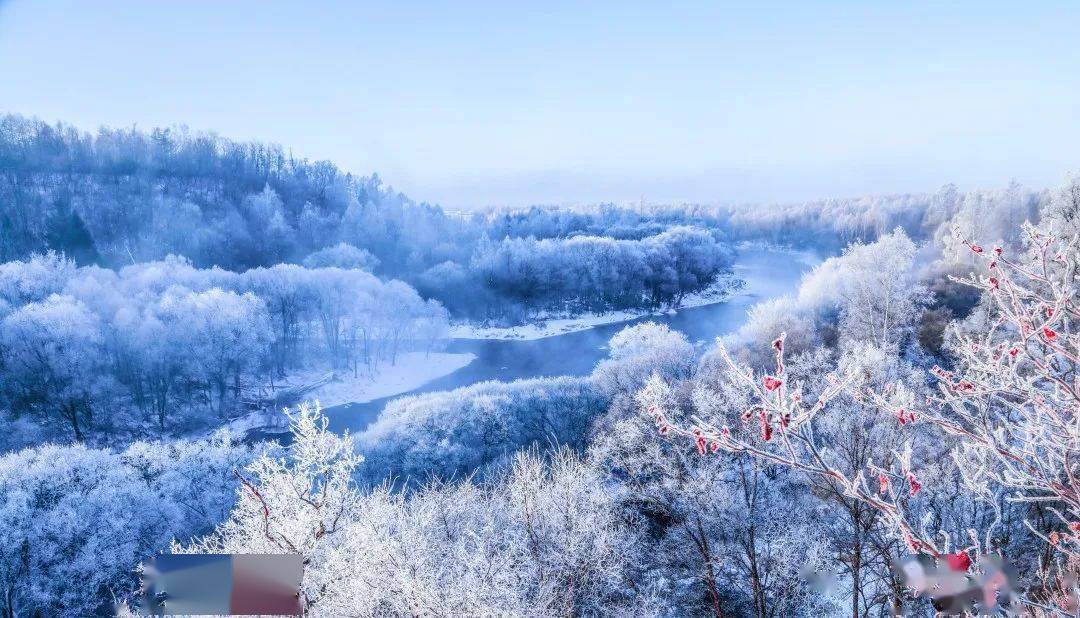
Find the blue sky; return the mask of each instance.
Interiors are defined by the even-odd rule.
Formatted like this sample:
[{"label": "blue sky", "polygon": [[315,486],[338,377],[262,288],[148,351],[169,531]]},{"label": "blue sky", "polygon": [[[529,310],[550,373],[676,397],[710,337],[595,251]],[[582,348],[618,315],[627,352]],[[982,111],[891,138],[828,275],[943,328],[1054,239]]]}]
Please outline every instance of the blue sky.
[{"label": "blue sky", "polygon": [[781,3],[481,2],[68,2],[13,0],[0,3],[0,109],[85,127],[182,124],[234,138],[277,142],[308,158],[327,159],[363,175],[376,170],[388,183],[418,199],[454,207],[609,201],[761,201],[934,189],[948,181],[966,188],[1000,186],[1013,178],[1036,188],[1058,183],[1069,169],[1080,168],[1080,10],[1075,3],[951,3],[944,7],[882,2]]}]

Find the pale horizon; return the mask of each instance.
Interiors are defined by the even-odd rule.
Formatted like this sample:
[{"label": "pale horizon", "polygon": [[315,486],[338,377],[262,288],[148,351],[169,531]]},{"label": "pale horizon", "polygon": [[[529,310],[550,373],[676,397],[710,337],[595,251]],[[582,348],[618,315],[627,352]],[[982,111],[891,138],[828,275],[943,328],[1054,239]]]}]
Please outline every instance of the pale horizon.
[{"label": "pale horizon", "polygon": [[414,199],[454,209],[538,204],[776,202],[845,196],[933,191],[950,182],[967,189],[1001,187],[1013,179],[1035,189],[1054,186],[1080,164],[1080,72],[1077,11],[1065,3],[1018,9],[1004,4],[968,3],[935,8],[845,3],[826,9],[781,3],[750,9],[690,2],[664,9],[609,3],[578,7],[560,3],[533,10],[480,2],[403,7],[388,3],[324,3],[313,9],[285,3],[186,3],[183,8],[124,2],[102,11],[99,5],[13,0],[0,6],[0,109],[82,128],[183,125],[235,139],[277,143],[304,158],[329,161],[357,175],[375,174]]}]

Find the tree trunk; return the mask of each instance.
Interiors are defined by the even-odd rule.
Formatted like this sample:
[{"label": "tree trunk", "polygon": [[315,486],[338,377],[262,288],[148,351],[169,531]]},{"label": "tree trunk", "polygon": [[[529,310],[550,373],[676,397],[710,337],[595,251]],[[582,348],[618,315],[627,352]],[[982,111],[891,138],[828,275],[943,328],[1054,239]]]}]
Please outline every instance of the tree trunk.
[{"label": "tree trunk", "polygon": [[72,426],[75,442],[83,442],[83,436],[78,423],[78,404],[68,403],[63,408],[64,412]]},{"label": "tree trunk", "polygon": [[851,563],[853,588],[852,597],[852,614],[853,618],[859,618],[860,614],[860,607],[859,603],[861,583],[861,540],[856,532],[853,548],[852,559]]},{"label": "tree trunk", "polygon": [[756,535],[753,526],[749,530],[749,556],[751,571],[752,592],[754,599],[754,603],[755,615],[761,618],[765,618],[766,614],[766,603],[756,556]]},{"label": "tree trunk", "polygon": [[699,517],[696,521],[697,535],[691,535],[694,539],[696,545],[705,565],[705,583],[715,614],[718,618],[723,616],[718,589],[717,588],[711,556],[711,551],[708,544],[708,540]]}]

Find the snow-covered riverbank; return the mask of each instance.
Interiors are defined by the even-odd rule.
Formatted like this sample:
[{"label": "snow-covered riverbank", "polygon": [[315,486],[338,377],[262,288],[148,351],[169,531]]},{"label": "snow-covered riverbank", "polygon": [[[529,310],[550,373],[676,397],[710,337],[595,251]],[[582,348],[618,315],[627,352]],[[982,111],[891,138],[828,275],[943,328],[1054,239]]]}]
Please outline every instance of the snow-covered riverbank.
[{"label": "snow-covered riverbank", "polygon": [[[531,324],[508,327],[489,327],[466,323],[452,325],[449,336],[454,339],[491,340],[535,340],[585,330],[599,326],[629,321],[652,315],[662,314],[645,310],[621,310],[604,313],[585,313],[570,317],[539,317]],[[733,277],[725,277],[709,288],[699,293],[686,296],[681,304],[679,309],[694,308],[723,302],[742,287],[743,281]],[[671,309],[661,313],[676,313],[678,309]]]},{"label": "snow-covered riverbank", "polygon": [[[399,355],[396,364],[383,363],[373,374],[362,373],[355,378],[350,370],[333,373],[332,380],[305,395],[304,401],[318,401],[323,409],[348,403],[363,403],[412,391],[431,381],[450,374],[470,364],[476,357],[473,353],[419,352],[407,352]],[[280,410],[265,410],[231,420],[227,425],[230,430],[237,433],[287,427],[287,419]],[[332,373],[324,368],[291,373],[286,379],[277,383],[276,387],[285,388],[318,382]]]},{"label": "snow-covered riverbank", "polygon": [[[324,408],[349,403],[362,403],[411,391],[432,380],[445,376],[466,366],[476,358],[472,353],[418,352],[400,353],[395,364],[383,363],[372,376],[362,373],[356,378],[350,371],[338,372],[335,376],[335,380],[311,392],[304,399],[318,400]],[[289,381],[298,383],[313,382],[327,373],[315,371],[291,375]]]}]

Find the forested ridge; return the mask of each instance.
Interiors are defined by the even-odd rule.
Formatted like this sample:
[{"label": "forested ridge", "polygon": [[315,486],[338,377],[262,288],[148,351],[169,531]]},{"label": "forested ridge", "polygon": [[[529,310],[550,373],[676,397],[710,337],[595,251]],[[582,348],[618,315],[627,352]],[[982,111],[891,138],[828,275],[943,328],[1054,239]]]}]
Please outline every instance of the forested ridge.
[{"label": "forested ridge", "polygon": [[101,129],[95,135],[10,114],[0,119],[0,261],[10,261],[54,249],[81,263],[115,267],[181,255],[200,268],[213,266],[235,271],[302,261],[339,245],[379,275],[403,279],[464,317],[518,320],[541,311],[564,312],[667,305],[712,283],[731,266],[731,251],[719,229],[678,229],[677,221],[658,226],[641,217],[615,216],[630,221],[629,229],[606,233],[612,223],[601,218],[539,214],[522,225],[514,225],[510,217],[448,214],[438,207],[413,201],[385,186],[377,175],[361,177],[345,173],[329,162],[297,159],[278,146],[255,143],[239,143],[209,134],[194,134],[184,129]]}]

